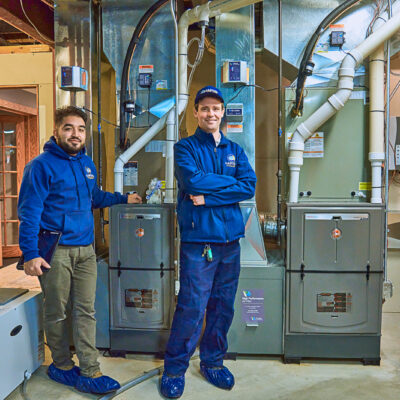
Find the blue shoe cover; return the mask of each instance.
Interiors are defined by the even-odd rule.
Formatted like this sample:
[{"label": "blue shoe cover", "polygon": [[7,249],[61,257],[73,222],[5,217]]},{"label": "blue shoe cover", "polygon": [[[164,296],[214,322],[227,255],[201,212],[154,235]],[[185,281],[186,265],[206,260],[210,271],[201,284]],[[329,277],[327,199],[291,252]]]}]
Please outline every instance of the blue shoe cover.
[{"label": "blue shoe cover", "polygon": [[97,394],[104,394],[112,392],[117,390],[120,388],[120,384],[115,380],[107,376],[102,375],[102,376],[95,378],[87,377],[81,375],[78,379],[75,386],[76,389],[82,392]]},{"label": "blue shoe cover", "polygon": [[162,376],[160,390],[162,395],[167,398],[175,399],[181,397],[183,393],[185,384],[185,375],[175,376],[169,376],[164,372]]},{"label": "blue shoe cover", "polygon": [[232,389],[235,383],[234,377],[230,371],[225,367],[207,367],[201,364],[200,368],[203,375],[207,380],[207,381],[221,389],[230,390]]},{"label": "blue shoe cover", "polygon": [[63,370],[59,368],[55,367],[54,363],[52,363],[48,368],[47,375],[53,380],[59,383],[64,384],[70,386],[75,386],[78,379],[80,375],[80,370],[78,367],[74,366],[72,369],[68,370]]}]

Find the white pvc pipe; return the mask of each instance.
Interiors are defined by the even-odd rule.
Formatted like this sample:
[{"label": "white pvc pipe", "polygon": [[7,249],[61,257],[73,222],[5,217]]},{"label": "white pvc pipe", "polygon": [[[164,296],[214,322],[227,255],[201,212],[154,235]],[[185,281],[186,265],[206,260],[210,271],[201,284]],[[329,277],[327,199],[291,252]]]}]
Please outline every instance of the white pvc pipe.
[{"label": "white pvc pipe", "polygon": [[390,20],[386,22],[363,42],[349,53],[343,60],[339,70],[338,91],[333,95],[316,111],[296,129],[289,145],[289,155],[288,162],[290,170],[290,184],[289,201],[294,203],[298,201],[298,190],[299,170],[303,162],[303,158],[304,146],[301,150],[301,144],[311,136],[316,130],[320,126],[344,106],[351,94],[353,87],[353,80],[356,66],[360,64],[364,58],[376,50],[400,28],[400,12],[394,15]]},{"label": "white pvc pipe", "polygon": [[384,114],[385,110],[384,103],[384,65],[384,45],[382,45],[370,56],[370,95],[369,142],[370,144],[369,159],[371,163],[372,173],[371,171],[372,182],[371,203],[382,204],[382,184],[381,173],[382,163],[385,159],[384,146]]},{"label": "white pvc pipe", "polygon": [[164,200],[165,203],[173,203],[174,199],[173,190],[172,190],[174,182],[174,158],[173,149],[175,134],[175,110],[173,109],[168,113],[167,122],[167,130],[166,134],[167,138],[165,159],[165,166],[166,180],[165,178],[166,194]]},{"label": "white pvc pipe", "polygon": [[161,118],[153,125],[134,143],[122,154],[118,158],[115,163],[114,172],[114,188],[115,192],[123,193],[123,175],[124,171],[123,168],[126,163],[139,151],[163,128],[167,119],[168,113],[167,113]]}]

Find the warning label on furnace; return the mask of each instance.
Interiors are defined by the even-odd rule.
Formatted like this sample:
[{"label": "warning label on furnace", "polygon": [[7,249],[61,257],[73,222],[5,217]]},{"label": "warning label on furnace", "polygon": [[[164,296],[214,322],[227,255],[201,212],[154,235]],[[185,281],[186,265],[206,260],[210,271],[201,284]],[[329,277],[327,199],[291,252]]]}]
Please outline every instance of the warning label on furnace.
[{"label": "warning label on furnace", "polygon": [[152,289],[125,289],[125,306],[135,308],[139,311],[153,310],[158,309],[159,301],[159,294],[158,290]]},{"label": "warning label on furnace", "polygon": [[335,312],[340,313],[351,312],[352,304],[352,293],[347,292],[332,293],[328,292],[317,293],[317,312]]},{"label": "warning label on furnace", "polygon": [[242,290],[241,294],[242,316],[242,320],[247,324],[259,324],[264,322],[264,293],[263,289],[253,289],[249,290]]},{"label": "warning label on furnace", "polygon": [[[309,138],[305,141],[304,146],[304,150],[303,157],[306,158],[323,158],[324,156],[324,132],[316,132]],[[289,142],[292,138],[293,133],[291,133],[289,134],[288,135],[288,140]]]}]

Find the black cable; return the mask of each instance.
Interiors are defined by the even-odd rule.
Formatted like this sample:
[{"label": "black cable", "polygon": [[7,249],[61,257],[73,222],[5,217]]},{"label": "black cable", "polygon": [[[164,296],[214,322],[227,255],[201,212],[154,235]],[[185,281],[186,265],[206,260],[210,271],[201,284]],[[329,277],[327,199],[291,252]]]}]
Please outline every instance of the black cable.
[{"label": "black cable", "polygon": [[298,115],[298,111],[302,110],[303,104],[303,99],[302,94],[304,89],[305,83],[307,76],[307,66],[311,65],[313,68],[312,59],[313,51],[320,36],[326,29],[329,25],[345,12],[353,6],[362,0],[347,0],[341,4],[327,15],[319,25],[312,36],[308,42],[303,55],[300,65],[297,79],[296,96],[295,104],[293,109],[294,113]]},{"label": "black cable", "polygon": [[159,0],[150,7],[142,17],[137,25],[135,29],[128,47],[124,62],[121,79],[120,96],[120,147],[124,149],[126,138],[126,127],[124,115],[124,103],[126,100],[126,92],[129,84],[128,79],[128,74],[132,59],[135,51],[140,40],[142,34],[147,24],[158,10],[171,0]]},{"label": "black cable", "polygon": [[[101,116],[101,120],[105,121],[105,122],[118,128],[120,127],[120,126],[114,123],[109,121],[106,119],[102,117]],[[82,109],[91,113],[94,115],[98,115],[98,114],[91,110],[83,106]]]},{"label": "black cable", "polygon": [[[240,93],[244,88],[249,87],[254,87],[262,90],[265,92],[269,92],[274,91],[280,89],[278,88],[273,88],[267,89],[259,85],[255,84],[248,84],[242,86],[236,90],[235,90],[233,98],[232,96],[227,102],[226,100],[226,104],[228,104],[234,100]],[[289,86],[284,86],[285,89],[291,87]]]}]

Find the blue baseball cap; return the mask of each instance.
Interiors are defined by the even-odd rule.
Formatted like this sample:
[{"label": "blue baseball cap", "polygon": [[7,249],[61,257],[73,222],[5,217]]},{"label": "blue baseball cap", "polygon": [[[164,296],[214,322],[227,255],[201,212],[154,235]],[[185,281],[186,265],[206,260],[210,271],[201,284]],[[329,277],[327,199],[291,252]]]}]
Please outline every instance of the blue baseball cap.
[{"label": "blue baseball cap", "polygon": [[195,104],[198,104],[201,99],[208,97],[212,97],[217,99],[224,103],[224,99],[223,99],[221,91],[217,88],[213,86],[209,85],[204,87],[197,92],[195,99]]}]

